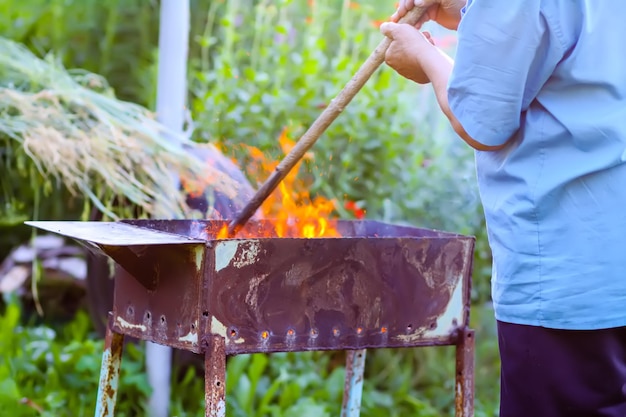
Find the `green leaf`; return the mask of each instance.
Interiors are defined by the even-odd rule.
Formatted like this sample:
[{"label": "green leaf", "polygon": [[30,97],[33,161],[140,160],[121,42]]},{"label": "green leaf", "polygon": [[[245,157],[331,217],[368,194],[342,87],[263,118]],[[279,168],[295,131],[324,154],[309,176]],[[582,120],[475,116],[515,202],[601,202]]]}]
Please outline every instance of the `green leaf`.
[{"label": "green leaf", "polygon": [[8,404],[12,402],[18,402],[21,397],[18,387],[17,383],[12,379],[5,379],[2,381],[0,381],[0,405],[4,404]]},{"label": "green leaf", "polygon": [[332,415],[326,409],[324,405],[315,403],[312,399],[308,398],[301,398],[292,406],[286,409],[284,415],[287,416],[312,417],[329,417]]}]

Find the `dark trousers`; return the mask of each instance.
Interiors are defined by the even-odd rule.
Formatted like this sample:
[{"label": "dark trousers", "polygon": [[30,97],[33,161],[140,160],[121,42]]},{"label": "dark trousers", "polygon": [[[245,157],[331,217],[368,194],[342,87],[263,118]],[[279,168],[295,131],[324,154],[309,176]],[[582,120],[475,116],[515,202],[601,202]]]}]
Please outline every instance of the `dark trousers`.
[{"label": "dark trousers", "polygon": [[560,330],[498,322],[498,336],[501,360],[501,394],[500,417],[626,417],[626,327],[588,331]]}]

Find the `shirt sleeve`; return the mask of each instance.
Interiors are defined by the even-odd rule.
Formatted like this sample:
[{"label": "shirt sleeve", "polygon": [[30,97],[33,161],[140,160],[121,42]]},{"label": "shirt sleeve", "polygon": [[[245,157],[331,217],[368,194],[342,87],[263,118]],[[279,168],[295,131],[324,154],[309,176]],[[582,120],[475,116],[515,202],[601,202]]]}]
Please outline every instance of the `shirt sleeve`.
[{"label": "shirt sleeve", "polygon": [[448,98],[451,111],[471,138],[484,145],[495,146],[504,144],[519,130],[524,114],[563,57],[564,51],[557,27],[546,19],[541,0],[474,0],[467,3],[458,31],[458,44],[454,68],[448,86]]}]

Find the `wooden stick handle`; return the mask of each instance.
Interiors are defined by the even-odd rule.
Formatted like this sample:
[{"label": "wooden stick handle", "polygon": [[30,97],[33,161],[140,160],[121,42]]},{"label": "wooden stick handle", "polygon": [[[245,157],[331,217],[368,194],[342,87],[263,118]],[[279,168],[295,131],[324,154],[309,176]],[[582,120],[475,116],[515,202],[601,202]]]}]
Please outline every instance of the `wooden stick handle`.
[{"label": "wooden stick handle", "polygon": [[[248,203],[229,225],[229,236],[234,236],[256,211],[278,185],[345,108],[384,61],[385,54],[391,42],[389,38],[385,37],[361,66],[354,76],[324,110],[275,169],[268,179],[262,185]],[[426,8],[416,6],[412,9],[401,19],[400,23],[416,24],[426,11]]]}]

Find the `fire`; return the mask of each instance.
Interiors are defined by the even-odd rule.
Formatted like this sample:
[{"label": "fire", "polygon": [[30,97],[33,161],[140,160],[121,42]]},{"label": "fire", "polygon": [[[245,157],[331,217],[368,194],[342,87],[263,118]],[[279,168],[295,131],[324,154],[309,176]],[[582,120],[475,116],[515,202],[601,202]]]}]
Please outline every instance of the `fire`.
[{"label": "fire", "polygon": [[[308,184],[297,176],[301,163],[297,164],[262,205],[260,209],[263,219],[268,219],[272,226],[272,230],[250,232],[245,230],[240,231],[237,237],[268,237],[272,236],[313,238],[320,237],[336,237],[340,236],[335,226],[336,222],[332,219],[335,208],[335,202],[320,196],[311,198],[308,188]],[[250,177],[265,180],[276,167],[279,161],[270,161],[259,149],[252,147],[246,147],[251,161],[246,168]],[[288,136],[288,130],[284,128],[278,140],[282,150],[286,154],[292,149],[295,144]],[[226,225],[217,235],[218,240],[228,237],[228,229]],[[313,159],[312,153],[307,153],[303,159]]]}]

